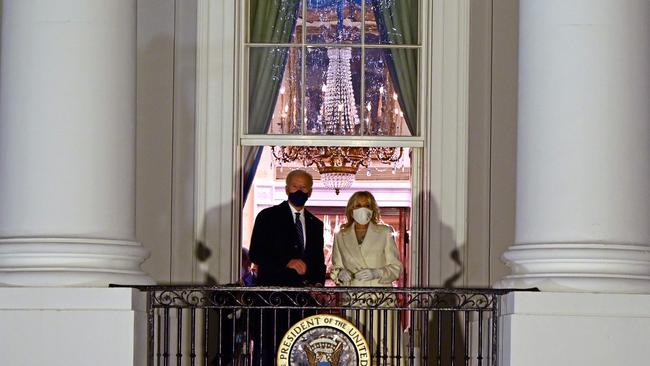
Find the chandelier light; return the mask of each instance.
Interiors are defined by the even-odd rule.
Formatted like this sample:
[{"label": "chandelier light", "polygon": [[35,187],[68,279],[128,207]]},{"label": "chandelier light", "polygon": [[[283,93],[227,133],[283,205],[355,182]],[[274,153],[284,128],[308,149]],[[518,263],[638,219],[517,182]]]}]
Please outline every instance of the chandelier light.
[{"label": "chandelier light", "polygon": [[[373,160],[386,164],[393,164],[394,169],[403,162],[401,160],[403,152],[402,148],[394,147],[352,147],[330,146],[323,147],[285,146],[272,146],[272,152],[275,160],[280,163],[301,162],[305,167],[314,165],[319,173],[324,186],[333,189],[337,195],[341,189],[349,188],[353,183],[360,166],[368,168]],[[327,67],[326,80],[321,89],[323,97],[315,127],[309,131],[314,134],[327,135],[359,135],[360,123],[353,88],[351,67],[352,49],[348,46],[338,48],[329,48],[327,52],[329,62]],[[372,106],[369,101],[365,107],[368,111],[368,122]]]},{"label": "chandelier light", "polygon": [[351,65],[352,49],[348,47],[344,48],[330,48],[327,52],[329,62],[328,66],[326,83],[322,89],[324,96],[317,122],[317,129],[319,133],[331,135],[349,135],[354,133],[356,127],[360,124],[355,101],[352,80]]},{"label": "chandelier light", "polygon": [[353,182],[360,166],[369,167],[372,159],[385,164],[397,164],[401,161],[403,150],[399,147],[352,147],[330,146],[322,147],[286,146],[272,146],[273,157],[282,164],[295,161],[301,161],[305,167],[315,165],[325,186],[334,190],[338,196],[341,189],[349,188]]}]

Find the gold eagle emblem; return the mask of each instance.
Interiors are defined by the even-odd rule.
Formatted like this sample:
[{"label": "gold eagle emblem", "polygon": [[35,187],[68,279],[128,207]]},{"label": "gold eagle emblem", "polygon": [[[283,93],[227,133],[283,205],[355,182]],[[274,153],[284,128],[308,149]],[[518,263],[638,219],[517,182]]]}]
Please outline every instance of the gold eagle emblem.
[{"label": "gold eagle emblem", "polygon": [[338,366],[343,348],[343,342],[339,342],[325,337],[315,339],[315,340],[306,345],[304,349],[310,366]]}]

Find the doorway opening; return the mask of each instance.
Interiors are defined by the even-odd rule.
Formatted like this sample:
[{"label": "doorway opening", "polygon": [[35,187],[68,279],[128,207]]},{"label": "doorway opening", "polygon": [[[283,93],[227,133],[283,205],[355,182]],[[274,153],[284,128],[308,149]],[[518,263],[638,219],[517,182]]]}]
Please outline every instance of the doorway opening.
[{"label": "doorway opening", "polygon": [[327,270],[326,286],[335,286],[329,278],[331,267],[331,255],[334,236],[345,222],[345,207],[350,196],[357,191],[370,191],[376,199],[380,209],[381,221],[393,228],[393,234],[405,271],[393,285],[399,287],[409,286],[411,277],[410,255],[411,251],[412,203],[412,178],[410,152],[409,148],[404,149],[402,160],[399,168],[379,163],[372,163],[367,167],[360,168],[351,187],[343,190],[338,194],[332,189],[325,186],[317,170],[312,167],[305,167],[298,162],[279,164],[275,161],[270,146],[265,146],[262,152],[256,173],[245,201],[241,219],[241,247],[248,249],[255,219],[258,213],[265,208],[278,204],[287,199],[285,191],[285,179],[288,173],[295,169],[302,169],[310,173],[314,179],[313,192],[306,205],[306,209],[324,222],[324,252]]}]

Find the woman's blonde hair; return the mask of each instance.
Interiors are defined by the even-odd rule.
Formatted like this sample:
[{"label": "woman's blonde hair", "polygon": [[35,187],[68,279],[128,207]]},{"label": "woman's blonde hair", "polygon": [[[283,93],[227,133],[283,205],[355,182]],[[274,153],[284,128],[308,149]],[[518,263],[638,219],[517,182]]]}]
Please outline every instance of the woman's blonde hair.
[{"label": "woman's blonde hair", "polygon": [[347,203],[345,214],[347,219],[346,223],[342,225],[342,229],[346,229],[353,225],[354,221],[352,214],[353,214],[354,206],[360,198],[366,198],[370,205],[369,209],[372,211],[372,215],[370,221],[374,223],[374,224],[378,224],[380,220],[380,211],[376,201],[374,197],[370,192],[366,191],[357,191],[350,197]]}]

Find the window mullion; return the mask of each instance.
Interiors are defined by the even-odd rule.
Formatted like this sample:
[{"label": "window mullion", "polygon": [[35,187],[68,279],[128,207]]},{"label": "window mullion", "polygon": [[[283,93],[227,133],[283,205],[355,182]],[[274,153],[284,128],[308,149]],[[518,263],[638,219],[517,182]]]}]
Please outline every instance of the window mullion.
[{"label": "window mullion", "polygon": [[307,0],[303,0],[302,5],[302,23],[301,46],[301,109],[299,115],[302,116],[301,121],[300,135],[305,135],[306,129],[306,118],[305,111],[306,99],[305,101],[306,93],[306,65],[307,49],[306,45],[307,23]]},{"label": "window mullion", "polygon": [[361,62],[360,99],[361,124],[360,131],[360,135],[363,136],[365,135],[365,119],[366,121],[365,112],[365,51],[365,9],[366,1],[364,0],[361,4],[361,42]]}]

